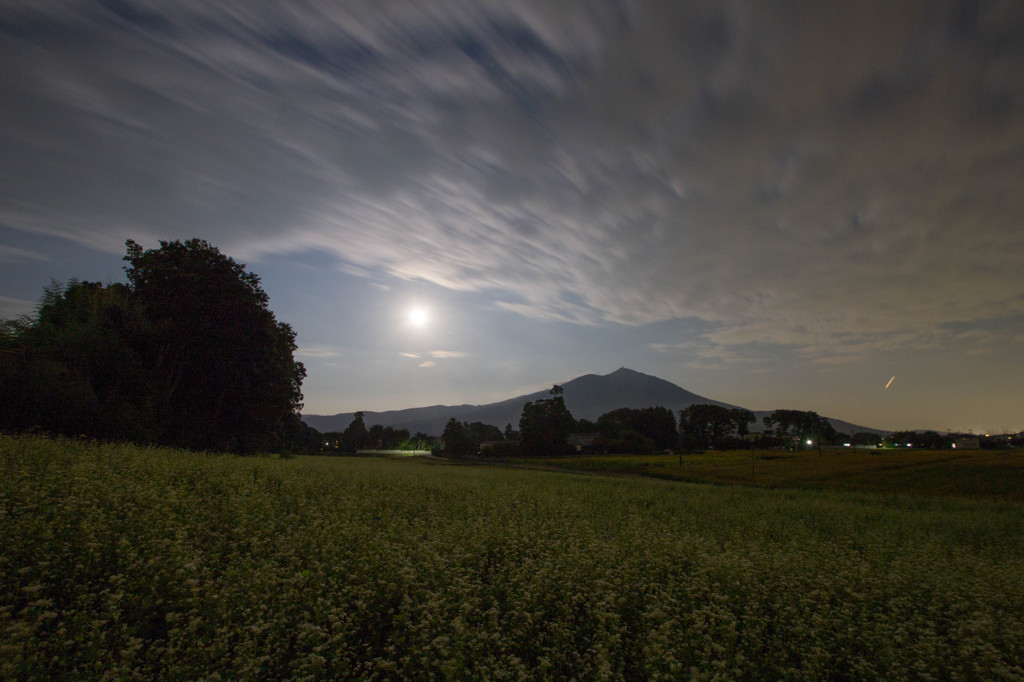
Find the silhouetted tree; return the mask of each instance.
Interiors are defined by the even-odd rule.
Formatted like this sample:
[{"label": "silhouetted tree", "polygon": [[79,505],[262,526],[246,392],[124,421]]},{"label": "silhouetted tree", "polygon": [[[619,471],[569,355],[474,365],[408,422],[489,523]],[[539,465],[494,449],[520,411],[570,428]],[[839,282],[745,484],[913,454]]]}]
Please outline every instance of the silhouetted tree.
[{"label": "silhouetted tree", "polygon": [[412,447],[412,449],[421,450],[428,450],[434,448],[435,438],[423,432],[417,432],[409,441],[409,443]]},{"label": "silhouetted tree", "polygon": [[657,407],[642,408],[639,412],[639,432],[654,441],[656,447],[660,450],[672,450],[678,446],[678,433],[676,420],[672,410],[658,405]]},{"label": "silhouetted tree", "polygon": [[361,410],[355,413],[352,421],[342,434],[341,439],[341,448],[344,452],[353,453],[360,449],[364,448],[368,437],[368,431],[364,422],[364,414]]},{"label": "silhouetted tree", "polygon": [[814,436],[814,442],[817,448],[820,455],[824,446],[834,444],[837,437],[837,432],[828,419],[813,412],[810,414],[813,415],[810,429]]},{"label": "silhouetted tree", "polygon": [[802,427],[804,413],[797,410],[779,409],[764,417],[762,421],[765,427],[765,433],[777,439],[791,449],[799,449],[799,445],[803,438]]},{"label": "silhouetted tree", "polygon": [[0,428],[19,430],[35,428],[54,433],[115,439],[152,440],[155,424],[148,406],[149,379],[131,343],[143,324],[126,285],[116,284],[106,287],[101,284],[71,280],[66,286],[55,282],[45,289],[36,315],[0,324]]},{"label": "silhouetted tree", "polygon": [[382,449],[384,446],[383,442],[384,430],[383,425],[376,424],[368,428],[367,432],[366,445],[368,449]]},{"label": "silhouetted tree", "polygon": [[528,402],[524,405],[519,425],[520,437],[523,449],[527,454],[539,456],[551,456],[564,454],[575,451],[568,443],[568,438],[575,424],[573,417],[565,405],[560,386],[555,385],[550,392],[552,398]]},{"label": "silhouetted tree", "polygon": [[606,451],[643,453],[676,448],[679,439],[675,418],[671,410],[660,406],[639,409],[631,408],[620,408],[599,416],[595,426],[601,438],[594,443],[598,449]]},{"label": "silhouetted tree", "polygon": [[[875,442],[881,440],[892,447],[911,447],[933,449],[944,449],[951,448],[956,438],[963,437],[977,437],[970,434],[941,434],[927,429],[926,431],[901,431],[893,432],[883,439],[875,435]],[[991,446],[995,444],[990,437],[981,437],[978,444],[984,446],[987,440]]]},{"label": "silhouetted tree", "polygon": [[744,439],[749,433],[749,425],[757,422],[754,414],[749,410],[741,408],[733,408],[729,410],[731,420],[737,436]]},{"label": "silhouetted tree", "polygon": [[472,452],[477,452],[481,443],[487,441],[499,441],[504,439],[502,432],[495,426],[480,422],[466,423],[464,421],[463,425],[466,436],[470,443]]},{"label": "silhouetted tree", "polygon": [[800,451],[809,439],[812,445],[816,445],[820,455],[823,445],[832,443],[836,435],[836,431],[829,421],[813,411],[805,411],[782,409],[773,412],[762,419],[768,433],[778,439],[789,447]]},{"label": "silhouetted tree", "polygon": [[383,447],[386,449],[395,449],[400,448],[410,440],[410,433],[408,429],[396,429],[389,426],[384,428],[383,439],[384,442]]},{"label": "silhouetted tree", "polygon": [[878,433],[859,431],[852,434],[852,440],[854,445],[857,446],[876,445],[882,438]]},{"label": "silhouetted tree", "polygon": [[736,426],[737,417],[730,409],[718,405],[702,404],[695,404],[687,407],[680,412],[679,426],[682,447],[687,451],[701,450],[711,447],[720,447],[725,439],[732,434]]},{"label": "silhouetted tree", "polygon": [[443,432],[442,437],[444,444],[444,453],[449,456],[454,457],[465,457],[473,454],[474,450],[473,444],[468,437],[464,425],[456,418],[452,416],[447,423]]},{"label": "silhouetted tree", "polygon": [[306,374],[302,363],[294,361],[295,335],[290,326],[276,321],[258,277],[205,241],[196,239],[161,243],[158,249],[144,250],[132,240],[127,241],[126,272],[134,305],[139,305],[146,323],[134,341],[150,376],[152,404],[161,428],[160,441],[186,447],[250,452],[279,438],[301,406],[301,383]]},{"label": "silhouetted tree", "polygon": [[952,440],[946,436],[932,430],[925,430],[927,431],[917,433],[914,442],[915,447],[921,447],[931,449],[946,449],[950,448],[952,444]]},{"label": "silhouetted tree", "polygon": [[298,415],[293,415],[281,438],[275,443],[272,449],[283,456],[298,453],[313,454],[323,452],[324,435],[312,427],[304,423]]}]

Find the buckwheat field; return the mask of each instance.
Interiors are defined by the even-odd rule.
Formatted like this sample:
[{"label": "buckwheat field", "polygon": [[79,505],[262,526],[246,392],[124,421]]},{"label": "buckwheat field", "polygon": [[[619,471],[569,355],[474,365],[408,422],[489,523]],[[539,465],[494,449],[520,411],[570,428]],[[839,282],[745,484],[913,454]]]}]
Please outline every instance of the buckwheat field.
[{"label": "buckwheat field", "polygon": [[0,435],[0,676],[4,679],[539,679],[1021,679],[1024,671],[1024,505],[1013,501],[748,488],[427,463],[421,459],[248,458]]}]

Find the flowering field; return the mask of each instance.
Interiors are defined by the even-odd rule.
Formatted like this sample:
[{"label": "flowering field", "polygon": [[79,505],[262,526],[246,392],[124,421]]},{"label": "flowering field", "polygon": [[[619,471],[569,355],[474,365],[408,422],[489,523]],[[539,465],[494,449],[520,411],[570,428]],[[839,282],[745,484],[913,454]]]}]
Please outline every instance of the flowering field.
[{"label": "flowering field", "polygon": [[0,679],[102,678],[118,679],[391,678],[510,679],[576,676],[580,679],[1019,679],[1024,676],[1024,505],[1010,501],[744,488],[475,467],[432,465],[417,459],[244,458],[0,436]]},{"label": "flowering field", "polygon": [[820,454],[813,450],[790,452],[777,450],[739,451],[709,451],[697,454],[611,455],[572,456],[553,458],[521,458],[515,462],[520,466],[552,468],[577,472],[636,475],[669,480],[776,488],[798,488],[844,490],[948,496],[962,496],[1024,501],[1024,450],[870,450],[832,449]]}]

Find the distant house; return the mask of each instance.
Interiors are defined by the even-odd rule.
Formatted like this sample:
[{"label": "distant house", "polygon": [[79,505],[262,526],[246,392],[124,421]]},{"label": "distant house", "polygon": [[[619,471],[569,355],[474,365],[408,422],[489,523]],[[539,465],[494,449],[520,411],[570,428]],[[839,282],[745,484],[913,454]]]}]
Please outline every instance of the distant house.
[{"label": "distant house", "polygon": [[965,438],[959,438],[954,441],[952,445],[953,449],[961,449],[972,450],[980,449],[980,439],[977,437],[969,437]]}]

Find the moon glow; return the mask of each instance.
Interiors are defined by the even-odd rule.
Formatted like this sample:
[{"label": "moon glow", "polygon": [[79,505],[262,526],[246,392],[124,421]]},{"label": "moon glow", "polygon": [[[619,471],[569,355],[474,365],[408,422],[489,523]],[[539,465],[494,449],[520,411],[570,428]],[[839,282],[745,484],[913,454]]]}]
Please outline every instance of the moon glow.
[{"label": "moon glow", "polygon": [[429,320],[429,313],[425,308],[417,307],[410,310],[408,314],[408,321],[411,326],[416,327],[424,327]]}]

